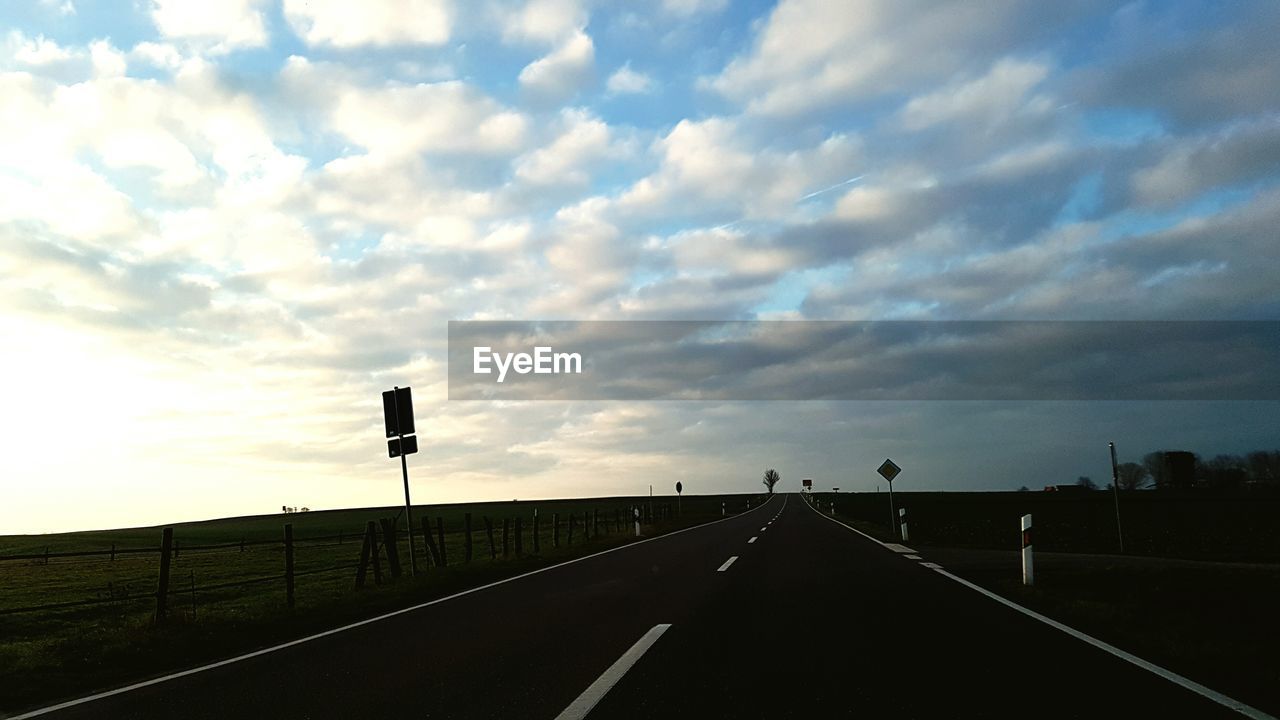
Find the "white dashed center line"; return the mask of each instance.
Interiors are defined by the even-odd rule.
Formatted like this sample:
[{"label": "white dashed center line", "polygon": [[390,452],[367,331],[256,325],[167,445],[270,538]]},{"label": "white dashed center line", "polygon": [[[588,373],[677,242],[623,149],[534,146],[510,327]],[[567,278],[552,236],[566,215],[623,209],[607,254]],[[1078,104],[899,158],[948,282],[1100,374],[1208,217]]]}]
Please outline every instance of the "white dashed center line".
[{"label": "white dashed center line", "polygon": [[748,540],[748,544],[751,544],[755,542],[757,538],[755,535]]},{"label": "white dashed center line", "polygon": [[738,558],[738,556],[731,556],[723,565],[719,567],[718,572],[723,572],[727,570]]}]

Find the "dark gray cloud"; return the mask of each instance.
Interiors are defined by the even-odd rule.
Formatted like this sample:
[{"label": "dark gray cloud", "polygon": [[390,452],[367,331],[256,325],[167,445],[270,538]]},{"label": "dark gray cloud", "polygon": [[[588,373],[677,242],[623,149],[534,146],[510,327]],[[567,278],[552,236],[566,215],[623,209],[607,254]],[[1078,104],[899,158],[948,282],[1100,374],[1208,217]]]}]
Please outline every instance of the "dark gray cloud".
[{"label": "dark gray cloud", "polygon": [[[601,322],[578,323],[450,322],[449,391],[451,400],[503,399],[900,400],[1280,399],[1280,322],[1001,322],[997,321],[763,322]],[[536,345],[581,355],[581,374],[521,374],[510,370],[499,383],[497,372],[474,374],[475,347],[503,353],[532,353]]]},{"label": "dark gray cloud", "polygon": [[1114,18],[1110,49],[1122,54],[1081,70],[1075,79],[1077,96],[1089,105],[1154,111],[1178,126],[1204,126],[1280,109],[1280,44],[1276,43],[1275,28],[1280,26],[1280,6],[1268,0],[1249,0],[1230,3],[1137,3],[1125,6]]}]

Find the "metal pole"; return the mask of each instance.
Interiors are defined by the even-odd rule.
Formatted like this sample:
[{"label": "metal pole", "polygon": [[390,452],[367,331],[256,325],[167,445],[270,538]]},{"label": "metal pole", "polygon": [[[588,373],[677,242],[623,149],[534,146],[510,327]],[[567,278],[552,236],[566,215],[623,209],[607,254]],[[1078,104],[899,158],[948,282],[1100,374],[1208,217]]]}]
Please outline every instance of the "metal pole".
[{"label": "metal pole", "polygon": [[897,518],[894,504],[892,486],[892,482],[889,480],[889,496],[891,516],[891,531],[896,537],[897,533],[895,527]]},{"label": "metal pole", "polygon": [[1118,469],[1115,446],[1114,442],[1108,442],[1109,447],[1113,479],[1113,488],[1116,518],[1117,522],[1117,530],[1120,552],[1124,553],[1123,535],[1122,531],[1119,496],[1119,486]]},{"label": "metal pole", "polygon": [[405,506],[410,556],[411,576],[416,576],[416,556],[414,546],[413,528],[409,484],[407,470],[407,464],[404,441],[400,426],[400,417],[398,403],[398,386],[395,386],[392,394],[395,405],[399,443],[405,501]]},{"label": "metal pole", "polygon": [[1022,564],[1022,577],[1024,585],[1029,586],[1034,585],[1033,554],[1032,523],[1032,514],[1026,514],[1021,518],[1022,540],[1022,550],[1021,554]]}]

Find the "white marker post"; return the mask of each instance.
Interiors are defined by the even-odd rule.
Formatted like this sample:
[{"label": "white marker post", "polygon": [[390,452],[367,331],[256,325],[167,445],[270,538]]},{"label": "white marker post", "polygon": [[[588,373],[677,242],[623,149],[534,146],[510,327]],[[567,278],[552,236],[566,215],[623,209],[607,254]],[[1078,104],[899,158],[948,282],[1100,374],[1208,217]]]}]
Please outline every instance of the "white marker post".
[{"label": "white marker post", "polygon": [[633,511],[635,534],[636,537],[640,537],[641,533],[640,518],[640,509],[636,506]]},{"label": "white marker post", "polygon": [[1029,513],[1021,518],[1022,538],[1022,570],[1023,584],[1031,587],[1034,583],[1033,558],[1032,533],[1032,517]]},{"label": "white marker post", "polygon": [[726,503],[722,502],[722,517],[726,515],[725,504]]},{"label": "white marker post", "polygon": [[909,541],[908,526],[906,508],[899,508],[898,511],[901,536],[903,542]]}]

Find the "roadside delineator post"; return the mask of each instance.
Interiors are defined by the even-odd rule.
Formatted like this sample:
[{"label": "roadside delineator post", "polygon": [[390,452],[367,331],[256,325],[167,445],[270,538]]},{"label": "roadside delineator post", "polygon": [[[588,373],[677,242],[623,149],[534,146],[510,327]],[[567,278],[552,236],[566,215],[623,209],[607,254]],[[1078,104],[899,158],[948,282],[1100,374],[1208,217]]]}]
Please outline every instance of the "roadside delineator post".
[{"label": "roadside delineator post", "polygon": [[907,512],[905,508],[899,508],[898,510],[901,538],[903,542],[908,542],[909,538],[907,516]]},{"label": "roadside delineator post", "polygon": [[1022,516],[1021,520],[1022,536],[1022,572],[1023,584],[1031,587],[1034,583],[1033,556],[1032,535],[1032,517],[1030,513]]},{"label": "roadside delineator post", "polygon": [[726,513],[725,508],[725,504],[726,503],[722,502],[722,516],[725,516]]},{"label": "roadside delineator post", "polygon": [[640,511],[638,507],[633,509],[635,532],[635,537],[640,537],[641,533],[640,524]]}]

